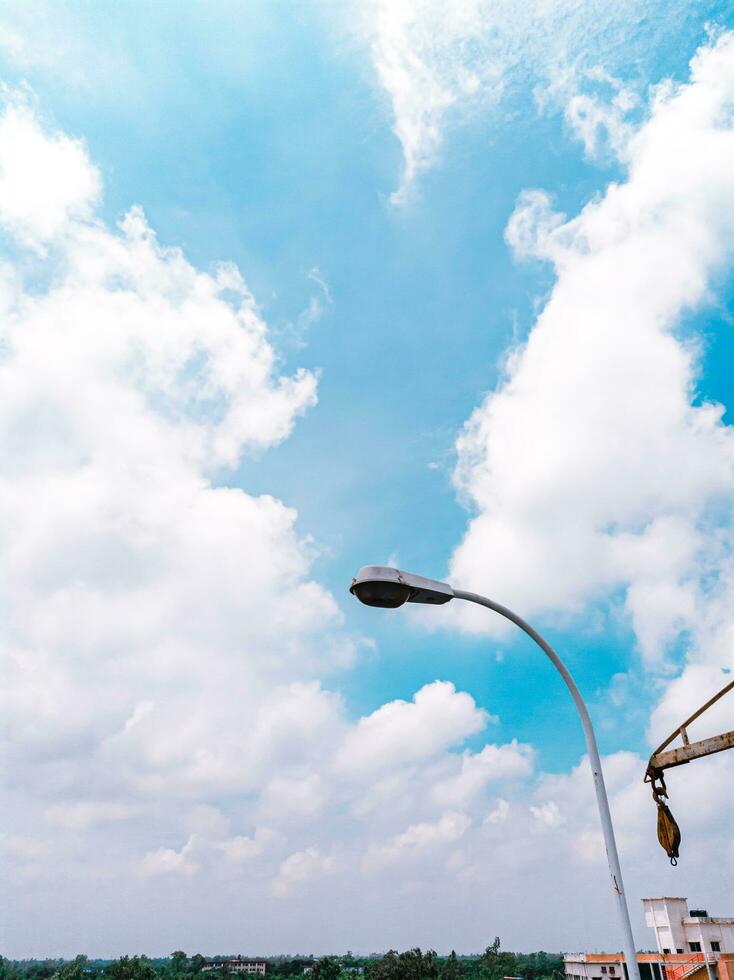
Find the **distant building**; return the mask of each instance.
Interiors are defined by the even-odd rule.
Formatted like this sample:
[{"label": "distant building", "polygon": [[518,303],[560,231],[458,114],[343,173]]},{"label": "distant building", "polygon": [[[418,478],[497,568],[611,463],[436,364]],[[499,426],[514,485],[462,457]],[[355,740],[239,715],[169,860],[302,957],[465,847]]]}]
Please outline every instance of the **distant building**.
[{"label": "distant building", "polygon": [[665,954],[702,952],[708,954],[725,952],[734,953],[734,918],[710,918],[706,910],[688,910],[688,904],[685,898],[664,897],[656,899],[644,899],[647,925],[654,929],[659,953]]},{"label": "distant building", "polygon": [[[647,925],[654,930],[658,952],[636,954],[642,980],[734,980],[734,918],[713,918],[703,909],[689,910],[686,898],[664,897],[643,899]],[[623,954],[594,954],[581,953],[565,955],[565,973],[567,980],[628,980]]]},{"label": "distant building", "polygon": [[202,972],[225,968],[231,973],[248,974],[259,974],[264,976],[266,972],[266,963],[262,961],[245,959],[241,957],[234,957],[230,958],[219,958],[207,959],[206,964],[202,969]]}]

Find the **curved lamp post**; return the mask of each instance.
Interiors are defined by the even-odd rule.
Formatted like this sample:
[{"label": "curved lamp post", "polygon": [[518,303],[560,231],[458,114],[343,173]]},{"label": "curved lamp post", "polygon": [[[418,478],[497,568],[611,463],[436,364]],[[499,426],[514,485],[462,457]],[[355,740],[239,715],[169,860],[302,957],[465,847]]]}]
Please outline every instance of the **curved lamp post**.
[{"label": "curved lamp post", "polygon": [[570,673],[560,658],[542,636],[518,615],[507,608],[481,595],[456,589],[447,584],[388,567],[378,566],[365,566],[358,572],[351,585],[350,592],[366,605],[384,608],[396,608],[407,602],[430,604],[443,604],[457,598],[483,605],[514,623],[534,640],[551,661],[562,677],[572,697],[581,720],[591,767],[613,889],[623,931],[623,947],[629,980],[640,980],[635,947],[609,807],[595,735],[586,705]]}]

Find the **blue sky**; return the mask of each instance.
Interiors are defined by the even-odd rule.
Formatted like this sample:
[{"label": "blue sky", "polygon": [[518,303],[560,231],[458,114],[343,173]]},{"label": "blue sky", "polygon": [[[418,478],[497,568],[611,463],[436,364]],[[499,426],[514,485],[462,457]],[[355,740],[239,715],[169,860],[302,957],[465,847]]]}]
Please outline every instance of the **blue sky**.
[{"label": "blue sky", "polygon": [[[275,361],[273,378],[257,389],[267,415],[271,388],[301,367],[313,373],[319,401],[293,397],[285,430],[269,417],[261,440],[240,434],[236,455],[184,461],[201,485],[272,497],[298,512],[286,562],[279,537],[253,550],[275,598],[305,578],[325,591],[323,622],[298,608],[285,631],[275,611],[242,640],[241,658],[262,665],[231,676],[224,660],[242,617],[259,625],[259,609],[224,611],[229,638],[220,640],[215,602],[206,654],[222,682],[206,694],[213,704],[239,682],[257,705],[289,684],[319,682],[342,706],[312,751],[352,738],[365,718],[437,681],[449,681],[497,719],[482,727],[471,712],[426,761],[406,760],[419,797],[487,743],[532,745],[532,775],[516,757],[508,786],[487,776],[474,810],[411,814],[384,797],[396,814],[378,842],[349,821],[366,811],[370,768],[363,789],[325,788],[332,777],[286,748],[281,761],[266,760],[260,783],[231,790],[165,769],[156,731],[114,762],[122,771],[113,810],[98,810],[110,788],[94,774],[109,731],[96,719],[69,737],[60,784],[37,797],[29,786],[13,798],[13,821],[31,806],[38,825],[11,829],[11,861],[21,861],[19,898],[8,914],[8,951],[20,955],[169,949],[188,936],[206,952],[249,944],[262,951],[412,944],[475,949],[498,932],[521,947],[615,944],[603,898],[585,924],[521,926],[525,884],[541,909],[558,878],[526,869],[500,879],[518,893],[503,913],[491,902],[456,932],[440,924],[472,900],[471,853],[485,853],[468,835],[500,823],[501,800],[565,839],[547,843],[561,861],[593,832],[594,810],[574,796],[583,744],[572,705],[548,666],[526,640],[467,619],[449,621],[362,609],[345,592],[359,565],[387,561],[513,602],[536,619],[567,661],[592,707],[625,814],[653,842],[653,805],[623,802],[649,751],[653,711],[661,724],[732,665],[731,653],[699,654],[706,644],[724,651],[726,630],[707,582],[727,578],[730,486],[671,501],[649,475],[639,477],[647,511],[594,508],[615,546],[665,518],[707,538],[663,599],[630,556],[611,558],[608,572],[580,571],[553,599],[564,569],[540,562],[540,584],[521,585],[522,571],[493,566],[491,537],[457,552],[471,520],[512,474],[483,477],[476,444],[468,455],[474,489],[456,487],[457,438],[489,394],[506,391],[508,351],[520,356],[556,284],[580,280],[562,238],[543,240],[544,205],[529,205],[522,192],[541,188],[569,219],[610,199],[610,185],[630,186],[656,113],[653,87],[670,78],[666,101],[690,78],[689,60],[734,24],[727,3],[673,4],[662,19],[654,4],[560,4],[523,10],[469,3],[460,15],[429,5],[219,4],[7,4],[0,14],[0,47],[7,104],[41,132],[81,140],[79,172],[96,167],[104,194],[66,215],[110,230],[136,204],[163,246],[180,247],[192,268],[214,276],[217,263],[235,263],[252,296]],[[679,385],[693,406],[731,400],[731,233],[723,219],[700,289],[658,304],[677,353],[691,357],[694,386]],[[125,704],[105,701],[114,670],[85,688],[72,678],[48,697],[95,702],[125,728],[150,712],[178,686],[164,653],[152,679],[134,651],[180,647],[210,621],[205,608],[187,631],[131,638]],[[58,239],[29,238],[27,219],[11,208],[3,220],[6,262],[52,299],[70,261]],[[244,938],[215,902],[209,921],[196,904],[203,874],[226,894],[238,881],[210,856],[225,853],[247,879],[251,852],[260,864],[254,874],[272,894],[253,933]],[[512,527],[542,556],[555,522],[571,518],[556,501],[566,493],[560,476],[550,489],[548,514],[539,502],[511,517]],[[362,912],[334,916],[332,928],[308,920],[314,888],[336,910],[350,881],[364,874],[374,928],[356,926]],[[79,900],[92,880],[109,896],[86,935],[81,910],[55,912],[38,893],[61,880]],[[54,677],[74,653],[57,630],[40,639],[26,624],[8,645],[41,656]],[[727,892],[713,870],[724,831],[718,823],[710,848],[682,881],[705,904]],[[198,718],[191,739],[216,739],[216,713],[196,715],[197,665],[184,656],[187,693],[169,710]],[[99,554],[113,535],[131,542],[160,491],[139,485],[142,512],[104,519]],[[127,580],[128,615],[135,619],[161,559],[144,550]],[[728,468],[726,414],[710,436],[697,436],[703,474]],[[688,601],[712,632],[702,639],[684,615],[641,625],[636,588],[646,609]],[[319,791],[292,825],[278,824],[279,780]],[[408,871],[399,866],[408,827],[435,827],[446,851],[423,851]],[[564,883],[564,898],[584,919],[583,891],[604,878],[593,856]],[[656,853],[633,877],[634,900],[656,887],[681,888]],[[394,876],[407,883],[425,912],[417,932],[407,903],[381,921]],[[117,912],[120,897],[164,910],[160,935]],[[224,516],[220,540],[204,545],[202,566],[233,574]],[[444,906],[425,868],[443,863],[462,897]],[[50,520],[45,555],[86,553],[87,536],[55,542],[59,521]],[[37,379],[40,403],[47,363],[10,359],[11,377]],[[51,757],[20,738],[17,764],[45,773]],[[536,243],[529,249],[507,228],[523,207],[536,225]],[[595,448],[577,459],[601,501],[606,491]],[[126,482],[142,463],[166,469],[125,444],[117,461]],[[18,410],[27,444],[46,445],[44,423]],[[65,348],[61,326],[53,342],[72,375],[86,339]],[[677,477],[691,458],[666,448],[659,463]],[[131,324],[132,350],[155,349],[155,311],[144,340]],[[718,567],[709,569],[699,554],[710,541],[725,542]],[[100,625],[116,600],[90,586]],[[101,625],[89,647],[101,663],[112,646]],[[244,738],[232,748],[235,767],[261,751]],[[151,375],[145,397],[165,403],[172,391]],[[626,457],[633,499],[636,458],[652,451],[644,441]],[[678,382],[672,375],[650,384],[650,405]],[[117,445],[101,436],[86,453],[100,461]],[[101,846],[114,855],[102,873],[88,854]],[[598,130],[572,114],[579,105],[600,114]],[[601,454],[619,438],[612,425],[597,434]],[[604,419],[635,412],[621,394]],[[539,458],[554,451],[554,439],[526,447]],[[283,907],[303,925],[276,930]],[[105,329],[88,294],[90,331]],[[574,376],[574,347],[565,359],[557,377]],[[725,212],[726,180],[711,182]],[[179,792],[181,817],[162,812]],[[122,504],[108,502],[99,513],[122,515]],[[187,892],[180,908],[169,901],[178,887]],[[51,711],[47,739],[60,738]],[[706,227],[708,203],[693,217]],[[111,377],[133,370],[124,359]],[[619,436],[629,447],[636,426]],[[117,410],[100,403],[101,419]]]}]

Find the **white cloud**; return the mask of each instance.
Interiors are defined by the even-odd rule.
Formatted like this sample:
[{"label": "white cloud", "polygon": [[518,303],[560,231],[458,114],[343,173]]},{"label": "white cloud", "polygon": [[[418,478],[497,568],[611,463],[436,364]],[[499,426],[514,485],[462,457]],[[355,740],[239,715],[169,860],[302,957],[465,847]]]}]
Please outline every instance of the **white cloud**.
[{"label": "white cloud", "polygon": [[45,815],[48,822],[72,830],[78,830],[83,831],[97,823],[112,822],[127,820],[138,812],[138,808],[122,803],[113,803],[101,801],[84,801],[75,803],[53,805],[47,808]]},{"label": "white cloud", "polygon": [[101,184],[99,172],[90,162],[84,144],[59,132],[48,134],[39,128],[34,112],[26,99],[18,95],[10,99],[0,119],[0,226],[18,238],[25,245],[39,249],[67,230],[71,219],[88,219],[100,196]]},{"label": "white cloud", "polygon": [[[732,651],[734,443],[721,406],[706,401],[699,390],[700,342],[685,329],[685,317],[704,309],[734,259],[734,35],[728,32],[701,48],[692,62],[690,83],[658,87],[638,129],[616,134],[628,174],[572,218],[554,213],[546,193],[524,192],[507,227],[507,239],[519,258],[538,258],[554,264],[556,282],[526,342],[508,353],[502,380],[473,415],[459,439],[456,484],[474,514],[452,560],[451,577],[456,585],[491,595],[533,618],[587,616],[593,604],[621,596],[643,658],[643,676],[658,701],[650,726],[649,739],[655,745],[727,681],[734,666]],[[512,834],[503,836],[522,877],[526,864],[549,831],[580,892],[591,874],[605,873],[603,846],[587,760],[568,774],[541,776],[526,812],[513,803]],[[675,893],[695,894],[704,886],[712,902],[725,900],[719,886],[734,865],[729,826],[732,758],[723,754],[670,772],[671,807],[683,831],[683,855]],[[605,773],[629,895],[664,893],[671,887],[665,857],[655,837],[655,808],[642,778],[647,761],[628,752],[604,758]],[[487,631],[502,627],[482,611],[466,606],[450,610],[468,630]],[[730,728],[731,706],[723,703],[697,724],[696,737]],[[578,133],[593,153],[603,120],[588,118]],[[482,829],[491,838],[499,829],[487,818]],[[615,705],[616,724],[624,723],[625,705]],[[589,947],[589,935],[572,944]]]},{"label": "white cloud", "polygon": [[[734,757],[723,754],[697,761],[668,773],[669,803],[682,831],[681,872],[685,877],[678,887],[707,888],[718,895],[720,882],[727,879],[728,869],[734,865],[734,851],[731,847],[729,818],[734,790]],[[657,812],[648,785],[642,782],[646,761],[629,752],[620,752],[603,758],[605,779],[625,876],[634,881],[639,893],[649,894],[665,880],[667,858],[657,842],[656,829]],[[557,847],[569,846],[581,861],[604,868],[605,856],[589,762],[585,758],[569,773],[542,776],[535,792],[537,802],[531,809],[534,818],[552,827],[558,840]]]},{"label": "white cloud", "polygon": [[[726,673],[713,664],[695,663],[686,666],[682,673],[668,684],[651,718],[649,736],[651,744],[656,747],[714,695],[733,679],[731,673]],[[734,725],[734,693],[728,693],[690,726],[689,737],[694,740],[731,730]],[[679,739],[675,744],[681,744]]]},{"label": "white cloud", "polygon": [[139,870],[142,875],[149,876],[164,874],[181,874],[190,875],[199,870],[199,866],[189,857],[196,843],[196,836],[192,835],[178,852],[171,848],[163,848],[146,853],[140,863]]},{"label": "white cloud", "polygon": [[249,862],[258,857],[265,851],[267,847],[277,839],[277,833],[268,827],[258,827],[253,836],[241,835],[219,842],[217,846],[224,854],[227,861],[236,864]]},{"label": "white cloud", "polygon": [[[596,0],[581,4],[573,0],[531,0],[520,5],[514,0],[464,0],[450,4],[429,0],[366,0],[363,6],[363,31],[369,40],[375,72],[391,103],[395,133],[402,147],[404,165],[400,184],[390,198],[395,204],[404,203],[417,176],[435,161],[449,127],[482,107],[502,105],[504,117],[512,117],[513,110],[527,112],[527,105],[517,109],[512,100],[521,82],[536,83],[544,105],[557,101],[581,79],[600,75],[598,65],[627,67],[637,54],[648,55],[665,34],[675,38],[691,12],[685,2],[674,2],[666,7],[666,22],[651,32],[642,27],[638,5],[630,0]],[[603,130],[613,151],[621,150],[628,136],[624,118],[634,94],[619,87],[609,107],[583,92],[568,110],[568,121],[584,141],[590,153],[596,153]]]},{"label": "white cloud", "polygon": [[[297,535],[295,513],[270,495],[254,496],[225,483],[238,460],[284,440],[298,415],[315,402],[316,379],[307,371],[284,377],[257,306],[235,268],[200,271],[178,249],[161,246],[138,208],[110,230],[79,194],[60,187],[53,234],[42,230],[32,203],[14,200],[14,226],[35,232],[16,236],[0,278],[3,343],[0,431],[6,463],[0,484],[4,628],[2,706],[12,789],[4,851],[27,887],[62,876],[72,890],[116,886],[130,908],[144,908],[147,895],[168,908],[168,894],[186,902],[188,880],[199,874],[225,888],[259,882],[251,915],[262,916],[273,898],[309,904],[310,888],[335,889],[346,868],[359,869],[369,849],[389,846],[414,856],[413,871],[420,875],[421,856],[467,835],[485,781],[520,778],[526,770],[524,747],[498,745],[471,756],[453,754],[492,717],[468,694],[441,680],[427,685],[410,700],[390,702],[352,723],[341,695],[325,690],[317,676],[350,664],[359,642],[344,634],[335,599],[309,576],[315,546]],[[26,106],[27,152],[43,159],[66,138],[43,127]],[[432,791],[438,785],[466,800],[467,814],[447,813]],[[82,174],[94,170],[82,144],[72,144]],[[63,917],[48,917],[49,929],[62,928]]]},{"label": "white cloud", "polygon": [[[88,214],[96,193],[96,173],[81,144],[43,129],[29,108],[11,100],[0,120],[0,169],[8,195],[0,192],[0,216],[26,246],[54,241],[27,290],[18,270],[6,263],[2,293],[4,344],[0,433],[5,453],[0,522],[6,543],[1,560],[10,615],[5,633],[4,723],[14,728],[13,762],[23,774],[29,763],[61,762],[69,790],[90,776],[102,793],[117,779],[140,790],[199,791],[248,781],[243,744],[271,752],[279,723],[267,720],[285,696],[298,702],[302,715],[286,724],[317,732],[334,699],[317,687],[272,687],[296,658],[306,675],[318,665],[346,663],[353,644],[338,632],[340,616],[333,598],[307,576],[313,549],[295,535],[295,513],[270,496],[254,497],[211,480],[247,452],[270,447],[287,436],[297,415],[315,402],[315,377],[306,371],[280,377],[265,325],[236,268],[222,265],[213,275],[195,269],[178,249],[160,247],[141,210],[133,208],[114,232]],[[31,189],[50,166],[53,175],[35,197]],[[23,194],[9,193],[20,174],[30,182]],[[249,709],[223,691],[246,695]]]},{"label": "white cloud", "polygon": [[522,191],[517,205],[508,221],[504,236],[518,259],[538,258],[549,259],[553,256],[553,234],[564,222],[565,216],[553,211],[549,195],[542,190],[533,189]]},{"label": "white cloud", "polygon": [[373,59],[379,79],[392,100],[395,133],[401,144],[404,156],[404,172],[399,188],[391,195],[394,203],[402,203],[417,173],[431,162],[441,144],[443,117],[460,97],[472,97],[491,72],[490,66],[483,66],[482,78],[451,50],[476,35],[480,4],[474,3],[437,6],[431,3],[415,3],[410,0],[374,4],[376,28],[373,46]]},{"label": "white cloud", "polygon": [[482,792],[491,781],[528,777],[532,771],[532,748],[514,741],[510,744],[500,745],[486,745],[479,753],[464,752],[461,761],[461,770],[459,774],[435,785],[433,792],[434,797],[440,804],[464,807]]},{"label": "white cloud", "polygon": [[495,805],[485,817],[485,824],[493,825],[505,822],[510,812],[510,803],[506,800],[499,797]]},{"label": "white cloud", "polygon": [[304,349],[307,345],[309,332],[329,311],[333,305],[333,296],[329,285],[324,275],[318,267],[313,267],[306,275],[307,280],[316,286],[317,291],[310,295],[306,307],[299,313],[294,322],[286,327],[282,332],[285,339],[296,349]]},{"label": "white cloud", "polygon": [[534,819],[539,823],[548,827],[555,827],[559,825],[563,819],[560,811],[556,803],[552,800],[546,802],[539,806],[530,806],[530,811]]},{"label": "white cloud", "polygon": [[[589,906],[605,864],[587,762],[568,774],[530,780],[530,750],[514,743],[461,753],[467,738],[483,730],[490,716],[467,694],[440,680],[351,722],[342,699],[314,679],[324,670],[349,663],[356,644],[342,633],[336,601],[309,576],[314,546],[298,536],[295,513],[278,501],[222,484],[241,456],[277,444],[316,397],[312,374],[283,377],[259,309],[232,268],[204,274],[176,250],[162,248],[138,210],[113,231],[74,204],[46,242],[47,255],[4,265],[0,288],[5,340],[0,427],[5,463],[0,495],[4,549],[0,558],[7,618],[2,717],[10,729],[11,833],[2,844],[14,868],[36,868],[44,882],[22,897],[47,917],[50,943],[68,943],[69,919],[46,905],[59,879],[69,895],[101,896],[85,913],[91,931],[123,895],[127,913],[114,928],[154,948],[189,914],[197,930],[191,942],[215,942],[247,919],[272,949],[282,942],[282,917],[273,914],[272,896],[292,903],[292,943],[311,943],[326,912],[364,948],[375,948],[415,919],[391,904],[385,919],[373,913],[404,885],[421,897],[427,941],[445,924],[447,894],[456,902],[456,940],[469,947],[492,921],[514,943],[509,893],[524,895],[524,913],[539,923],[538,943],[574,946],[579,921],[597,937],[608,935],[608,905]],[[546,349],[556,397],[570,377],[574,411],[550,399],[551,416],[577,423],[559,444],[543,441],[544,404],[520,434],[553,464],[550,483],[528,500],[501,497],[543,566],[517,568],[518,551],[499,542],[514,595],[523,608],[543,608],[548,582],[556,589],[550,606],[574,610],[615,582],[632,582],[626,601],[649,657],[696,611],[702,626],[693,636],[701,691],[729,660],[731,590],[723,573],[705,602],[689,571],[711,542],[709,516],[691,521],[704,485],[729,490],[728,464],[713,465],[714,450],[728,455],[728,436],[713,410],[689,407],[695,354],[658,330],[664,274],[649,259],[659,245],[678,282],[685,242],[670,213],[696,232],[704,214],[717,247],[727,226],[729,143],[695,128],[672,92],[630,145],[632,201],[623,184],[573,222],[563,222],[536,198],[546,228],[538,241],[536,216],[526,215],[524,243],[557,263],[560,300],[573,291],[567,268],[593,273],[568,329],[590,368],[603,264],[644,269],[631,283],[660,382],[650,389],[670,427],[669,446],[682,436],[676,421],[697,420],[682,444],[689,454],[656,477],[646,456],[660,431],[639,442],[649,418],[620,430],[644,458],[630,463],[594,398],[620,389],[610,336],[616,323],[631,344],[635,337],[619,276],[604,293],[614,319],[598,338],[613,378],[567,374]],[[724,872],[734,859],[725,817],[732,811],[730,763],[722,757],[670,777],[691,870],[684,888],[704,873],[714,897],[727,898]],[[623,753],[604,760],[632,893],[665,887],[667,865],[654,840],[654,810],[641,778],[645,760]],[[713,188],[708,206],[702,182],[669,197],[646,148],[667,113],[676,111],[691,169],[703,167]],[[595,485],[580,463],[603,455],[584,428],[588,414],[624,475],[602,492],[598,513],[578,505]],[[645,498],[674,503],[652,523],[614,525],[616,500],[631,513],[639,468]],[[585,553],[554,562],[547,526],[595,527]],[[711,99],[711,118],[723,109],[727,73],[703,58],[695,85]],[[625,229],[661,220],[663,230],[627,257]],[[655,723],[663,729],[687,702],[685,687],[673,688]],[[201,924],[194,874],[209,875],[211,922]],[[477,506],[490,512],[495,485],[477,474]],[[635,412],[635,374],[623,377],[624,409]],[[655,151],[671,170],[682,166],[669,144]],[[711,150],[706,160],[690,159],[699,137]],[[686,302],[705,293],[684,276]],[[608,562],[596,536],[608,536],[615,548]],[[567,511],[557,502],[570,485],[577,491]],[[548,883],[568,899],[548,907]],[[527,351],[520,350],[509,367],[520,372]],[[483,793],[489,784],[499,796],[490,806]],[[60,140],[35,123],[42,139]]]},{"label": "white cloud", "polygon": [[[565,119],[575,135],[583,144],[586,158],[594,159],[603,155],[606,150],[621,160],[626,158],[628,144],[636,130],[627,115],[638,105],[638,98],[636,94],[622,85],[618,80],[598,70],[591,76],[597,81],[605,82],[613,90],[606,97],[595,92],[578,92],[569,98],[565,108]],[[587,80],[590,73],[586,72]]]},{"label": "white cloud", "polygon": [[365,857],[365,868],[370,869],[408,857],[420,856],[427,850],[434,850],[456,842],[463,836],[471,824],[470,818],[462,812],[452,811],[440,817],[437,821],[412,824],[386,844],[373,846]]},{"label": "white cloud", "polygon": [[423,823],[411,825],[406,831],[396,837],[395,844],[398,850],[407,850],[420,849],[440,843],[453,842],[463,835],[472,822],[465,814],[458,812],[451,812],[444,815],[436,823]]},{"label": "white cloud", "polygon": [[27,49],[27,44],[26,40],[20,32],[9,24],[3,23],[0,26],[0,47],[11,61],[16,62],[23,62],[25,53]]},{"label": "white cloud", "polygon": [[411,703],[398,700],[383,705],[370,715],[360,719],[355,729],[348,734],[337,758],[339,768],[359,776],[368,773],[424,760],[464,741],[468,735],[481,731],[486,726],[487,713],[478,708],[469,694],[457,691],[451,682],[436,681],[418,690]]},{"label": "white cloud", "polygon": [[[43,127],[26,101],[11,97],[0,118],[0,220],[21,250],[16,263],[4,262],[0,292],[3,335],[1,433],[5,462],[0,492],[5,598],[3,721],[12,733],[9,763],[19,786],[30,790],[40,771],[52,773],[41,782],[51,799],[45,809],[54,825],[80,830],[135,814],[148,793],[201,794],[265,779],[261,769],[299,739],[302,753],[342,722],[339,700],[308,679],[320,666],[348,664],[355,645],[339,631],[340,617],[334,598],[308,576],[314,548],[295,534],[295,513],[273,498],[214,483],[246,453],[263,450],[287,437],[297,416],[315,402],[316,378],[305,370],[283,377],[254,300],[234,267],[222,264],[212,275],[194,268],[178,249],[160,246],[140,209],[133,208],[114,231],[93,215],[100,179],[82,144]],[[113,787],[120,801],[78,801],[79,793],[107,796]],[[306,681],[290,683],[293,661]],[[49,254],[33,258],[42,245]]]},{"label": "white cloud", "polygon": [[[696,658],[717,631],[730,628],[721,603],[732,587],[726,543],[730,535],[730,497],[734,484],[734,448],[730,428],[722,423],[722,407],[697,399],[698,347],[675,333],[682,315],[708,301],[713,277],[729,266],[734,250],[734,136],[729,116],[734,84],[734,38],[727,34],[695,56],[689,85],[659,91],[648,118],[629,143],[629,176],[571,220],[552,215],[543,194],[523,195],[506,235],[521,256],[533,254],[554,262],[557,282],[526,343],[510,353],[503,381],[474,413],[458,442],[457,486],[476,513],[452,559],[452,579],[458,584],[493,595],[530,615],[552,611],[580,612],[593,600],[622,587],[642,653],[652,665],[663,659],[667,644],[685,628],[693,630]],[[465,607],[462,621],[472,629],[492,629],[493,619]],[[731,652],[717,654],[721,666],[731,662]]]},{"label": "white cloud", "polygon": [[220,808],[211,804],[198,804],[188,811],[184,818],[183,823],[187,830],[200,836],[206,836],[210,837],[227,835],[230,830],[230,821]]},{"label": "white cloud", "polygon": [[263,801],[266,811],[276,818],[293,815],[312,816],[321,810],[325,802],[322,780],[318,772],[301,777],[276,777],[269,781],[263,793]]},{"label": "white cloud", "polygon": [[335,867],[334,857],[322,855],[317,847],[310,847],[292,854],[281,863],[278,875],[272,885],[272,893],[277,896],[282,897],[286,895],[295,887],[303,885],[313,879],[331,873]]}]

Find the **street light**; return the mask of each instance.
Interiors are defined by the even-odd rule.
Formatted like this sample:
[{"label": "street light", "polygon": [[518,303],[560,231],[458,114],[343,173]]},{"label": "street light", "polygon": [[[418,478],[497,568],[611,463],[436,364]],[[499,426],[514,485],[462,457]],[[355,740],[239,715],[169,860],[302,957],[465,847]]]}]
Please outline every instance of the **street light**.
[{"label": "street light", "polygon": [[623,931],[623,947],[629,980],[640,980],[634,941],[613,828],[596,739],[587,707],[570,673],[560,658],[542,636],[518,615],[507,608],[481,595],[456,589],[447,584],[384,566],[364,566],[357,574],[350,587],[350,592],[366,605],[384,608],[396,608],[407,602],[430,604],[444,604],[455,598],[477,603],[490,609],[514,623],[534,640],[547,656],[561,675],[572,697],[581,720],[590,761],[612,884]]}]

